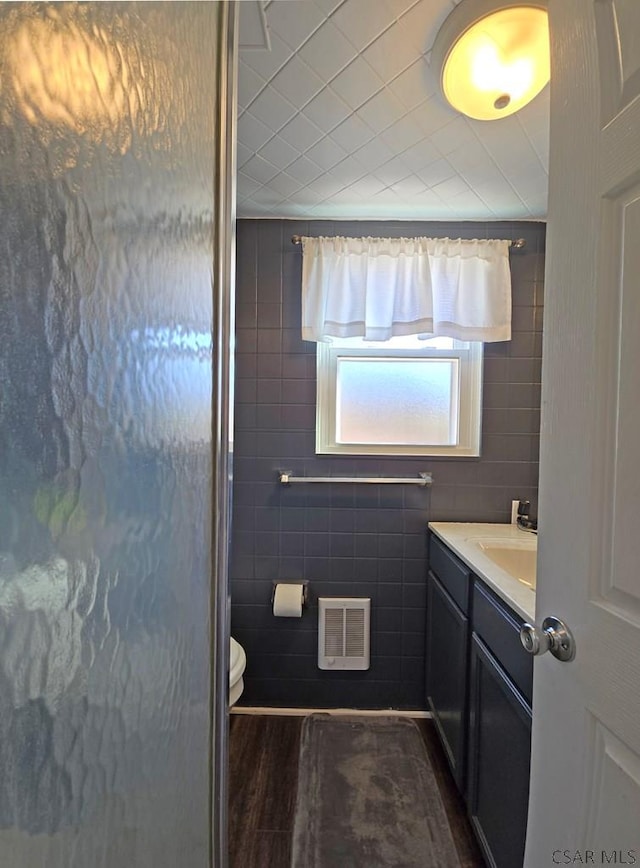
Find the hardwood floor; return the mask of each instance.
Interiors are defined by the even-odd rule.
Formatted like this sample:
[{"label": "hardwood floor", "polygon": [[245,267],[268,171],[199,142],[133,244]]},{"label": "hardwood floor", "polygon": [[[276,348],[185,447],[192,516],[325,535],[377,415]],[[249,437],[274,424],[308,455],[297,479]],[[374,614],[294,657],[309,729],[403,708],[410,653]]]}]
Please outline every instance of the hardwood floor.
[{"label": "hardwood floor", "polygon": [[462,868],[485,868],[485,862],[467,816],[465,803],[453,779],[433,721],[428,719],[420,719],[416,721],[420,729],[436,779],[460,862]]},{"label": "hardwood floor", "polygon": [[229,774],[229,840],[231,868],[289,868],[297,782],[297,768],[302,717],[242,715],[230,715]]},{"label": "hardwood floor", "polygon": [[[243,715],[230,715],[229,774],[229,839],[231,868],[289,868],[297,783],[297,769],[302,717]],[[418,723],[435,774],[462,868],[486,868],[467,818],[464,805],[451,776],[433,722],[421,719]]]}]

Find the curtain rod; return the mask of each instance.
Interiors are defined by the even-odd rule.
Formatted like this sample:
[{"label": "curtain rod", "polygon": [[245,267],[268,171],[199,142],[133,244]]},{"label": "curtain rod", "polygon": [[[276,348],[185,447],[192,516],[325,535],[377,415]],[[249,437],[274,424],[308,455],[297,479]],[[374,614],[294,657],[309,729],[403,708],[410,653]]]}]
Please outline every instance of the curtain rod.
[{"label": "curtain rod", "polygon": [[[526,245],[526,239],[522,238],[511,240],[510,247],[514,249],[523,249]],[[296,235],[292,235],[291,242],[295,245],[299,245],[302,241],[302,236]],[[492,240],[491,238],[486,240]]]}]

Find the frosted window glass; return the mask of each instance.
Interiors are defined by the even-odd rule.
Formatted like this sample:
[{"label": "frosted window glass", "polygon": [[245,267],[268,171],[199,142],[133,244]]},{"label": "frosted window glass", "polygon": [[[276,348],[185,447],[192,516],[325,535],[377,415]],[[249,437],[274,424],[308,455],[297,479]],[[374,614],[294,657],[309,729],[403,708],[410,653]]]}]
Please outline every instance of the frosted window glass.
[{"label": "frosted window glass", "polygon": [[457,442],[458,359],[417,359],[340,357],[337,363],[336,442],[346,444],[453,445]]}]

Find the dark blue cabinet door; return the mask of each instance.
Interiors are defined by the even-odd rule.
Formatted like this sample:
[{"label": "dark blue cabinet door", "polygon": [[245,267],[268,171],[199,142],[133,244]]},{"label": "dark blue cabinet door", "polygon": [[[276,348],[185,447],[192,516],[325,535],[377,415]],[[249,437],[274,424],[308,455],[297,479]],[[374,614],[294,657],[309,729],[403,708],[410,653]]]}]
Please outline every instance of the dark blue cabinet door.
[{"label": "dark blue cabinet door", "polygon": [[426,655],[426,693],[428,706],[432,713],[446,752],[453,775],[460,790],[464,792],[464,780],[466,760],[466,741],[468,620],[431,571],[428,576],[427,640]]},{"label": "dark blue cabinet door", "polygon": [[486,646],[474,633],[471,640],[470,709],[469,722],[469,765],[467,800],[471,820],[489,865],[493,868],[518,868],[523,864],[528,804],[531,731],[531,709]]}]

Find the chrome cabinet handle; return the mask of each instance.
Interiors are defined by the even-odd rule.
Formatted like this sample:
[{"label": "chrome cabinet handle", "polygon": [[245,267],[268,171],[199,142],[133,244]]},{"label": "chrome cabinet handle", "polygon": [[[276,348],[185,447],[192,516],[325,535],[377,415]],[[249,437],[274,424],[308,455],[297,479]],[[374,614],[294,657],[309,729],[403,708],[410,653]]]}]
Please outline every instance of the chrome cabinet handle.
[{"label": "chrome cabinet handle", "polygon": [[529,623],[525,623],[520,630],[520,636],[521,642],[527,652],[533,655],[540,655],[548,651],[559,660],[567,663],[575,658],[575,641],[568,627],[560,620],[554,617],[547,617],[543,622],[541,630]]}]

